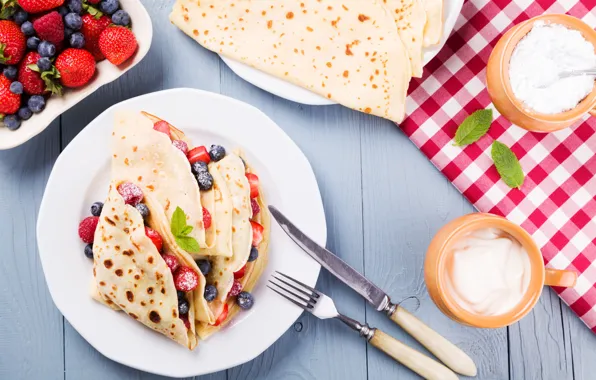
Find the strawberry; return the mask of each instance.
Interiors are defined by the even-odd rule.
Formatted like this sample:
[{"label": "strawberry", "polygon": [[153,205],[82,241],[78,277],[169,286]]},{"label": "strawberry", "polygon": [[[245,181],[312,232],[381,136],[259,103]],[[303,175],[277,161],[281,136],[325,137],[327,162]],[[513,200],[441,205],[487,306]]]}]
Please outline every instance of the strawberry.
[{"label": "strawberry", "polygon": [[[237,271],[233,273],[234,277],[235,280],[240,279],[243,277],[244,277],[246,269],[246,263],[244,266]],[[238,292],[239,293],[241,289],[239,289]],[[234,296],[236,295],[238,294],[234,294]]]},{"label": "strawberry", "polygon": [[142,190],[136,185],[132,183],[128,182],[123,182],[125,183],[120,184],[117,188],[118,193],[123,197],[125,203],[134,206],[141,202],[144,196]]},{"label": "strawberry", "polygon": [[24,35],[17,24],[11,21],[1,20],[0,23],[0,64],[15,65],[21,60],[26,50],[26,40]]},{"label": "strawberry", "polygon": [[258,176],[252,173],[246,173],[246,177],[248,180],[250,187],[250,197],[252,198],[256,198],[259,194],[259,180]]},{"label": "strawberry", "polygon": [[29,13],[38,13],[57,8],[64,4],[64,0],[18,0],[19,6]]},{"label": "strawberry", "polygon": [[252,215],[254,216],[257,215],[260,211],[260,207],[257,201],[253,198],[251,200]]},{"label": "strawberry", "polygon": [[214,323],[213,326],[218,326],[223,322],[225,321],[228,315],[228,303],[224,304],[224,307],[222,311]]},{"label": "strawberry", "polygon": [[234,280],[233,284],[227,296],[230,297],[234,297],[238,295],[242,290],[242,285],[238,280]]},{"label": "strawberry", "polygon": [[20,95],[13,94],[10,90],[11,81],[3,75],[0,74],[0,114],[14,114],[19,110],[21,100]]},{"label": "strawberry", "polygon": [[172,142],[173,146],[180,150],[184,155],[186,155],[188,151],[188,146],[185,141],[179,140],[173,140]]},{"label": "strawberry", "polygon": [[210,162],[210,157],[205,146],[200,146],[195,148],[194,148],[187,153],[187,157],[190,163],[191,164],[192,164],[198,161],[201,161],[207,164]]},{"label": "strawberry", "polygon": [[168,123],[162,120],[155,123],[153,129],[163,133],[167,135],[170,139],[171,137],[170,127]]},{"label": "strawberry", "polygon": [[88,3],[93,4],[95,5],[100,3],[102,1],[100,0],[87,0]]},{"label": "strawberry", "polygon": [[102,32],[111,24],[111,20],[107,17],[105,15],[98,18],[90,14],[86,14],[82,16],[83,23],[81,31],[85,38],[85,49],[92,53],[96,61],[100,61],[106,58],[105,57],[99,47],[99,38]]},{"label": "strawberry", "polygon": [[199,283],[199,279],[198,275],[195,271],[190,268],[185,266],[180,266],[177,270],[174,275],[174,282],[176,290],[185,292],[189,292],[193,290],[197,287]]},{"label": "strawberry", "polygon": [[33,95],[41,95],[46,92],[61,93],[61,86],[53,81],[57,74],[54,67],[52,70],[43,73],[39,73],[36,63],[40,56],[37,52],[28,52],[20,63],[18,71],[18,81],[22,83],[26,94]]},{"label": "strawberry", "polygon": [[64,40],[64,25],[62,17],[57,11],[53,11],[49,13],[42,16],[33,22],[33,26],[38,36],[41,40],[45,40],[54,44],[58,49],[58,45]]},{"label": "strawberry", "polygon": [[169,254],[164,254],[162,256],[167,266],[168,266],[172,273],[175,273],[179,266],[179,264],[178,260],[175,255]]},{"label": "strawberry", "polygon": [[101,51],[110,62],[115,65],[120,65],[131,57],[137,49],[137,41],[132,31],[126,27],[118,26],[113,26],[105,29],[101,34],[99,40],[99,46]]},{"label": "strawberry", "polygon": [[160,234],[156,231],[146,226],[145,227],[145,235],[150,238],[159,252],[161,252],[163,245],[163,240]]},{"label": "strawberry", "polygon": [[262,242],[263,238],[263,234],[264,230],[263,226],[256,222],[250,220],[251,228],[252,226],[253,240],[252,244],[255,248],[256,247]]},{"label": "strawberry", "polygon": [[60,74],[60,80],[63,86],[73,88],[80,87],[88,83],[93,76],[96,69],[95,60],[91,53],[85,50],[81,49],[68,48],[61,53],[57,58],[55,62],[56,68]]},{"label": "strawberry", "polygon": [[79,225],[78,232],[80,238],[84,242],[88,244],[93,243],[95,231],[97,227],[99,221],[99,217],[93,216],[89,216],[81,221]]},{"label": "strawberry", "polygon": [[212,217],[209,211],[204,207],[202,208],[203,216],[203,222],[204,228],[205,230],[209,229],[212,223]]},{"label": "strawberry", "polygon": [[189,320],[188,315],[180,315],[179,317],[183,322],[186,328],[189,330],[191,329],[190,321]]}]

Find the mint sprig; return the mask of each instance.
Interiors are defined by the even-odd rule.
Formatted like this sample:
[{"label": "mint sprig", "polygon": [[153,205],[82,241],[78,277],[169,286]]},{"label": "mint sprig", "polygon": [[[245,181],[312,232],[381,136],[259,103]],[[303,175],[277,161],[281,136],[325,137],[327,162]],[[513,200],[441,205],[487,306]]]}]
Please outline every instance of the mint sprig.
[{"label": "mint sprig", "polygon": [[455,135],[455,146],[461,146],[468,145],[477,141],[487,133],[493,120],[493,113],[492,109],[482,109],[476,111],[467,117],[458,128]]},{"label": "mint sprig", "polygon": [[183,210],[179,207],[177,207],[172,216],[170,228],[171,232],[174,236],[176,243],[184,250],[190,253],[198,253],[200,249],[198,242],[193,237],[187,236],[194,228],[186,223],[186,215]]},{"label": "mint sprig", "polygon": [[513,152],[504,144],[497,141],[494,141],[491,148],[491,155],[497,170],[502,179],[509,187],[518,189],[523,185],[525,177],[519,161]]}]

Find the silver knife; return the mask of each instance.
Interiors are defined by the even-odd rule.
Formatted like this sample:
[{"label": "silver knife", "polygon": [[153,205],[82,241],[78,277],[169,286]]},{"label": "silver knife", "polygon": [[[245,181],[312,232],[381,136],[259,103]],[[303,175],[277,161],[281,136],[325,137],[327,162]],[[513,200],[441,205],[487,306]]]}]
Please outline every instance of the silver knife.
[{"label": "silver knife", "polygon": [[316,243],[300,230],[276,208],[270,205],[269,209],[274,218],[293,241],[323,267],[340,280],[357,292],[378,310],[383,312],[394,322],[405,330],[444,363],[454,371],[467,376],[475,376],[477,372],[476,366],[471,358],[460,349],[415,317],[402,307],[392,303],[389,296],[382,290],[330,251]]}]

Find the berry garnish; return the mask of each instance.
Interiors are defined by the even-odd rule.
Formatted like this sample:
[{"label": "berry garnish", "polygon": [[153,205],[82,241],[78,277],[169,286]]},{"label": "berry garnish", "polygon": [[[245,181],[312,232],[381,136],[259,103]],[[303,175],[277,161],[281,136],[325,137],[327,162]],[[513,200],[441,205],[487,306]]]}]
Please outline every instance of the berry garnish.
[{"label": "berry garnish", "polygon": [[22,120],[26,120],[30,119],[33,113],[32,112],[27,106],[20,108],[18,112],[18,117]]},{"label": "berry garnish", "polygon": [[246,177],[248,180],[250,187],[250,197],[252,198],[256,198],[259,194],[259,180],[258,176],[252,173],[246,173]]},{"label": "berry garnish", "polygon": [[82,49],[68,48],[61,53],[57,58],[55,62],[56,68],[60,74],[60,81],[63,86],[71,88],[75,88],[83,86],[89,82],[95,73],[96,69],[95,59],[91,53]]},{"label": "berry garnish", "polygon": [[210,157],[212,161],[216,162],[219,161],[225,157],[226,153],[225,149],[223,146],[217,145],[211,145],[209,152]]},{"label": "berry garnish", "polygon": [[188,150],[188,146],[185,141],[179,140],[173,140],[172,143],[172,145],[178,149],[185,155],[187,154]]},{"label": "berry garnish", "polygon": [[177,297],[178,301],[183,300],[181,299],[186,299],[186,293],[182,291],[177,291]]},{"label": "berry garnish", "polygon": [[251,262],[257,259],[259,255],[258,249],[257,248],[253,246],[252,248],[251,246],[251,250],[247,261],[250,262]]},{"label": "berry garnish", "polygon": [[170,127],[168,123],[162,120],[155,123],[153,129],[157,131],[161,132],[165,134],[170,138],[171,138]]},{"label": "berry garnish", "polygon": [[178,311],[180,316],[185,316],[189,313],[190,307],[190,306],[187,300],[185,299],[181,299],[183,300],[179,300],[178,305]]},{"label": "berry garnish", "polygon": [[120,65],[130,58],[135,52],[138,45],[135,36],[131,30],[123,26],[110,26],[101,33],[99,40],[99,46],[101,51],[110,62],[115,65]]},{"label": "berry garnish", "polygon": [[164,254],[162,256],[167,265],[173,274],[174,273],[175,273],[179,266],[179,262],[175,255],[169,254]]},{"label": "berry garnish", "polygon": [[26,49],[26,39],[19,26],[14,22],[6,20],[0,20],[0,64],[13,65],[17,64],[20,61],[24,54]]},{"label": "berry garnish", "polygon": [[88,244],[93,243],[95,231],[97,227],[99,220],[98,216],[89,216],[81,221],[79,225],[78,232],[80,238],[84,242]]},{"label": "berry garnish", "polygon": [[21,102],[21,96],[10,91],[11,81],[2,74],[0,77],[0,114],[15,114],[19,109]]},{"label": "berry garnish", "polygon": [[204,296],[205,300],[208,302],[210,302],[214,300],[217,296],[217,288],[213,285],[208,285],[205,287]]},{"label": "berry garnish", "polygon": [[252,295],[250,293],[243,291],[237,297],[236,301],[238,305],[241,309],[246,310],[250,309],[253,305],[254,303],[254,299]]},{"label": "berry garnish", "polygon": [[244,277],[246,268],[246,263],[244,266],[237,271],[233,273],[234,277],[234,279],[239,279],[243,277]]},{"label": "berry garnish", "polygon": [[76,13],[72,12],[70,13],[69,13],[64,17],[64,21],[67,27],[73,30],[80,30],[82,26],[82,19],[80,15]]},{"label": "berry garnish", "polygon": [[119,4],[118,0],[102,0],[99,6],[100,11],[106,14],[111,15],[115,13],[119,8]]},{"label": "berry garnish", "polygon": [[131,20],[129,15],[126,11],[122,10],[117,10],[112,16],[112,20],[113,24],[123,26],[127,26],[129,25]]},{"label": "berry garnish", "polygon": [[138,203],[135,207],[139,212],[143,218],[144,218],[148,217],[150,213],[149,209],[146,204],[142,203]]},{"label": "berry garnish", "polygon": [[86,245],[84,250],[85,256],[89,258],[89,259],[93,259],[93,243],[92,245],[91,243]]},{"label": "berry garnish", "polygon": [[228,294],[228,297],[234,297],[238,295],[239,295],[242,290],[242,285],[238,280],[234,280],[233,284]]},{"label": "berry garnish", "polygon": [[263,238],[263,234],[264,230],[263,226],[256,222],[252,221],[250,221],[251,227],[252,227],[253,239],[252,245],[256,247],[262,242]]},{"label": "berry garnish", "polygon": [[203,212],[203,220],[204,230],[209,229],[212,223],[212,217],[209,211],[208,211],[204,206],[202,210]]},{"label": "berry garnish", "polygon": [[102,202],[96,202],[94,203],[93,203],[90,209],[92,215],[95,216],[100,216],[101,213],[104,205]]},{"label": "berry garnish", "polygon": [[195,261],[200,270],[202,274],[206,276],[211,270],[211,263],[206,259],[200,259]]},{"label": "berry garnish", "polygon": [[180,266],[177,270],[174,275],[174,280],[175,288],[180,291],[189,292],[193,290],[198,286],[199,280],[198,274],[190,268],[185,266]]},{"label": "berry garnish", "polygon": [[56,49],[55,45],[50,42],[43,40],[45,41],[41,41],[39,45],[37,50],[39,54],[43,57],[52,57],[56,54]]},{"label": "berry garnish", "polygon": [[228,313],[228,305],[226,302],[222,311],[214,323],[213,326],[218,326],[227,319]]},{"label": "berry garnish", "polygon": [[8,66],[3,69],[3,75],[11,81],[17,79],[17,73],[18,75],[17,67],[15,66]]},{"label": "berry garnish", "polygon": [[124,182],[117,187],[117,190],[123,198],[125,203],[134,206],[141,202],[144,196],[142,190],[136,185],[132,183],[128,182]]},{"label": "berry garnish", "polygon": [[66,3],[67,6],[70,11],[75,13],[79,14],[82,12],[83,8],[82,0],[67,0]]},{"label": "berry garnish", "polygon": [[14,131],[20,128],[21,124],[21,122],[17,116],[18,115],[6,115],[2,121],[5,127],[9,130]]},{"label": "berry garnish", "polygon": [[201,161],[197,161],[191,164],[191,169],[194,174],[197,174],[203,172],[208,172],[208,166],[205,162]]},{"label": "berry garnish", "polygon": [[206,191],[211,189],[213,185],[213,178],[209,172],[201,172],[196,175],[196,177],[200,190]]},{"label": "berry garnish", "polygon": [[190,163],[192,164],[198,161],[201,161],[207,164],[209,163],[211,159],[209,155],[209,154],[204,146],[200,146],[192,149],[188,152],[187,157]]},{"label": "berry garnish", "polygon": [[42,40],[44,40],[56,45],[60,44],[64,39],[64,25],[62,17],[57,11],[53,11],[36,19],[33,23],[33,27],[36,32],[38,37]]},{"label": "berry garnish", "polygon": [[110,25],[111,21],[109,18],[104,15],[98,18],[87,13],[82,16],[83,25],[81,29],[81,32],[85,38],[85,47],[94,57],[98,61],[105,59],[105,57],[99,47],[99,38],[102,32]]},{"label": "berry garnish", "polygon": [[39,95],[34,95],[29,98],[28,103],[28,108],[34,113],[40,113],[45,107],[45,99],[43,96]]},{"label": "berry garnish", "polygon": [[256,199],[252,198],[251,197],[251,202],[252,214],[253,216],[257,215],[260,211],[260,207]]},{"label": "berry garnish", "polygon": [[188,315],[181,315],[179,318],[181,319],[186,327],[186,328],[190,330],[191,327],[190,322],[188,318]]},{"label": "berry garnish", "polygon": [[145,233],[148,238],[150,238],[153,243],[159,252],[161,252],[163,245],[163,240],[160,234],[156,231],[149,227],[145,226]]},{"label": "berry garnish", "polygon": [[64,0],[19,0],[18,2],[20,7],[27,12],[32,13],[39,13],[59,7],[64,4]]}]

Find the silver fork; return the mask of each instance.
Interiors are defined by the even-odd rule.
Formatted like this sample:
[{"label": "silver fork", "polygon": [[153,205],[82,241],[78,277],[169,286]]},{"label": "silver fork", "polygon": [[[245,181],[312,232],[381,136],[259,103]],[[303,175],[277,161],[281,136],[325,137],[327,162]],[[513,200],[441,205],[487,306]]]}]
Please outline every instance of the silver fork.
[{"label": "silver fork", "polygon": [[372,345],[426,379],[437,380],[443,380],[458,379],[455,373],[440,363],[409,347],[380,330],[375,328],[370,328],[366,323],[362,324],[338,312],[331,298],[299,281],[278,271],[278,276],[273,275],[267,286],[272,290],[291,302],[321,319],[337,318],[357,332]]}]

